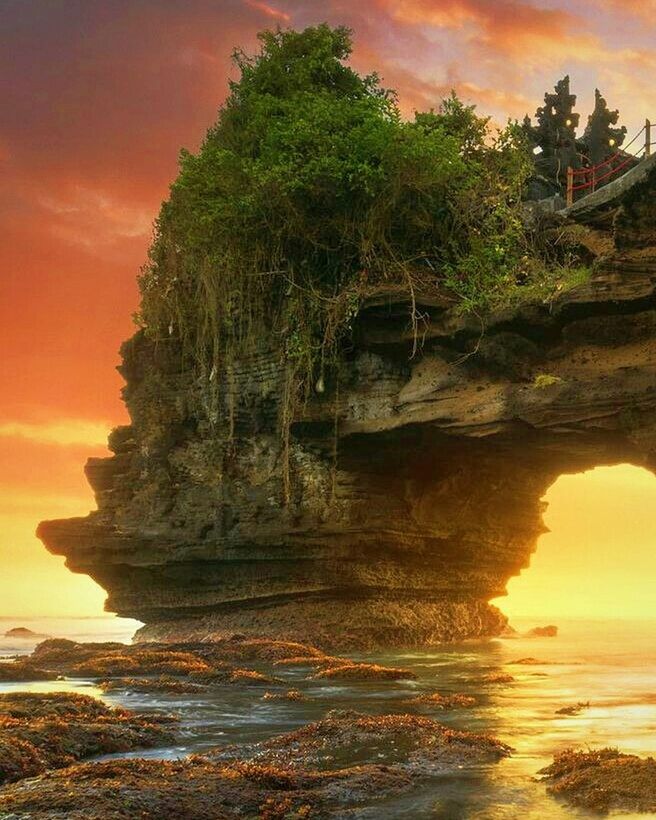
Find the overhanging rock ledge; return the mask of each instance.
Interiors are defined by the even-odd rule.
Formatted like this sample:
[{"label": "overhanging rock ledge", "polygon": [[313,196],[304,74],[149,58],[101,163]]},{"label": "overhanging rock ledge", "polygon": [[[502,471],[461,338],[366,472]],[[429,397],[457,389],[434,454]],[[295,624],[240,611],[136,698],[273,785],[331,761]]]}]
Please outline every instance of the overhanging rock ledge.
[{"label": "overhanging rock ledge", "polygon": [[[287,460],[279,432],[279,408],[285,380],[284,367],[263,344],[219,376],[218,423],[213,427],[192,410],[199,388],[174,343],[154,345],[140,332],[124,345],[122,371],[132,425],[115,430],[110,439],[111,459],[89,459],[86,469],[99,509],[85,518],[43,522],[37,532],[51,552],[65,556],[71,570],[90,575],[109,592],[107,609],[145,622],[141,639],[209,638],[237,633],[308,640],[328,648],[372,648],[397,645],[418,646],[500,633],[507,621],[488,601],[504,593],[508,579],[526,567],[542,531],[543,494],[559,475],[624,461],[654,469],[656,446],[656,250],[654,172],[642,176],[620,199],[581,212],[577,217],[614,249],[597,262],[593,280],[544,304],[530,304],[481,321],[462,317],[438,297],[418,293],[418,309],[424,317],[420,347],[413,357],[406,296],[391,289],[373,295],[358,317],[354,345],[338,381],[310,402],[293,425]],[[290,498],[284,504],[287,462],[290,470]]]}]

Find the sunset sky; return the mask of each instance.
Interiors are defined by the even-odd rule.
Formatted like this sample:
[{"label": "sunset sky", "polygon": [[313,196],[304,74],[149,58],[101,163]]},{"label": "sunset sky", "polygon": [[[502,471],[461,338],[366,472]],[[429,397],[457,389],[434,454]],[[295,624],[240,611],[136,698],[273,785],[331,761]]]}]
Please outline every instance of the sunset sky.
[{"label": "sunset sky", "polygon": [[[98,613],[104,596],[89,580],[64,572],[61,560],[48,556],[32,534],[38,520],[86,513],[93,503],[81,469],[87,456],[103,454],[107,430],[126,419],[119,395],[121,381],[115,370],[119,343],[131,333],[131,315],[137,304],[135,277],[145,257],[153,219],[175,173],[179,147],[196,148],[226,93],[230,51],[236,44],[252,50],[257,30],[276,25],[300,27],[323,21],[350,25],[355,31],[354,67],[362,71],[378,70],[385,84],[398,89],[404,113],[436,105],[452,88],[499,121],[533,112],[555,80],[569,71],[585,123],[597,84],[613,107],[620,107],[631,133],[650,115],[656,121],[656,0],[555,0],[535,4],[518,0],[309,0],[1,0],[0,7],[0,261],[2,288],[0,326],[3,372],[0,419],[0,614]],[[643,483],[631,470],[614,474],[625,490]]]}]

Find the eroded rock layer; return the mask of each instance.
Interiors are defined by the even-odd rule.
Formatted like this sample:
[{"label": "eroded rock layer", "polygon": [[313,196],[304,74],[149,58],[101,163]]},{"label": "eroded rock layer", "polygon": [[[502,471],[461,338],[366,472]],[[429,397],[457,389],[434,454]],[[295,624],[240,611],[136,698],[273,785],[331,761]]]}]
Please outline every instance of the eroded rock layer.
[{"label": "eroded rock layer", "polygon": [[656,239],[654,234],[652,172],[616,202],[580,214],[598,256],[592,281],[544,303],[523,305],[483,321],[461,316],[437,294],[417,294],[418,328],[409,327],[407,296],[401,290],[374,293],[357,320],[353,348],[339,374],[296,417],[288,442],[280,433],[286,370],[263,342],[215,378],[211,389],[202,387],[173,341],[154,345],[140,332],[124,345],[122,371],[132,425],[115,430],[110,439],[111,459],[90,459],[86,469],[99,509],[84,518],[41,523],[38,533],[52,552],[65,555],[70,569],[89,574],[109,592],[107,609],[145,622],[144,637],[186,639],[231,633],[265,634],[335,646],[421,645],[501,632],[506,620],[488,601],[504,593],[508,579],[527,565],[543,527],[541,497],[558,475],[622,461],[652,467],[656,440]]}]

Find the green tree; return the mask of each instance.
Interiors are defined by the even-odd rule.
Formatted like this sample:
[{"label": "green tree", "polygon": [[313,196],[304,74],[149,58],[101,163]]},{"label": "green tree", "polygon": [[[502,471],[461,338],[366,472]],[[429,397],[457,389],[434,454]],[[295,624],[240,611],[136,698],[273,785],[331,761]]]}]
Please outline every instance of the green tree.
[{"label": "green tree", "polygon": [[207,381],[228,356],[266,334],[290,363],[299,389],[307,391],[339,355],[340,341],[349,331],[363,295],[383,281],[399,281],[411,289],[420,279],[444,283],[471,310],[491,307],[502,291],[524,279],[531,262],[530,240],[520,218],[521,188],[531,168],[521,127],[512,125],[494,137],[487,120],[452,96],[435,111],[417,114],[413,122],[402,121],[393,92],[383,87],[376,75],[361,76],[346,64],[352,48],[350,30],[322,25],[301,31],[267,31],[260,35],[261,50],[254,57],[237,50],[233,57],[240,74],[198,154],[182,151],[179,175],[156,223],[154,241],[140,281],[142,297],[140,320],[152,337],[177,337]]}]

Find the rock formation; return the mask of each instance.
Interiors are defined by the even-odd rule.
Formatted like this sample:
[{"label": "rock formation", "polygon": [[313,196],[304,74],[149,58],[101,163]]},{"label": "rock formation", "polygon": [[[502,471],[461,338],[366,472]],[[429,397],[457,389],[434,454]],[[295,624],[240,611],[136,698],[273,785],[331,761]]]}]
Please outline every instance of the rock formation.
[{"label": "rock formation", "polygon": [[[374,293],[359,315],[350,352],[338,380],[310,400],[292,426],[288,447],[279,439],[279,407],[285,386],[284,365],[271,354],[265,340],[228,372],[220,374],[219,428],[230,431],[229,440],[195,413],[189,397],[199,389],[174,343],[154,345],[140,332],[124,345],[121,372],[126,379],[125,399],[133,423],[110,435],[111,458],[89,460],[86,471],[99,507],[86,518],[43,522],[38,533],[50,551],[65,556],[71,570],[89,574],[109,592],[107,609],[144,621],[146,638],[198,638],[227,633],[264,634],[334,646],[422,645],[501,632],[506,619],[488,600],[503,595],[508,579],[526,567],[542,531],[543,494],[559,475],[622,462],[652,467],[656,442],[656,243],[653,207],[656,172],[652,163],[635,184],[571,216],[586,224],[598,257],[592,280],[545,303],[526,304],[488,318],[464,317],[440,294],[416,294],[419,342],[416,354],[405,290]],[[291,476],[289,501],[285,502],[285,449]]]}]

